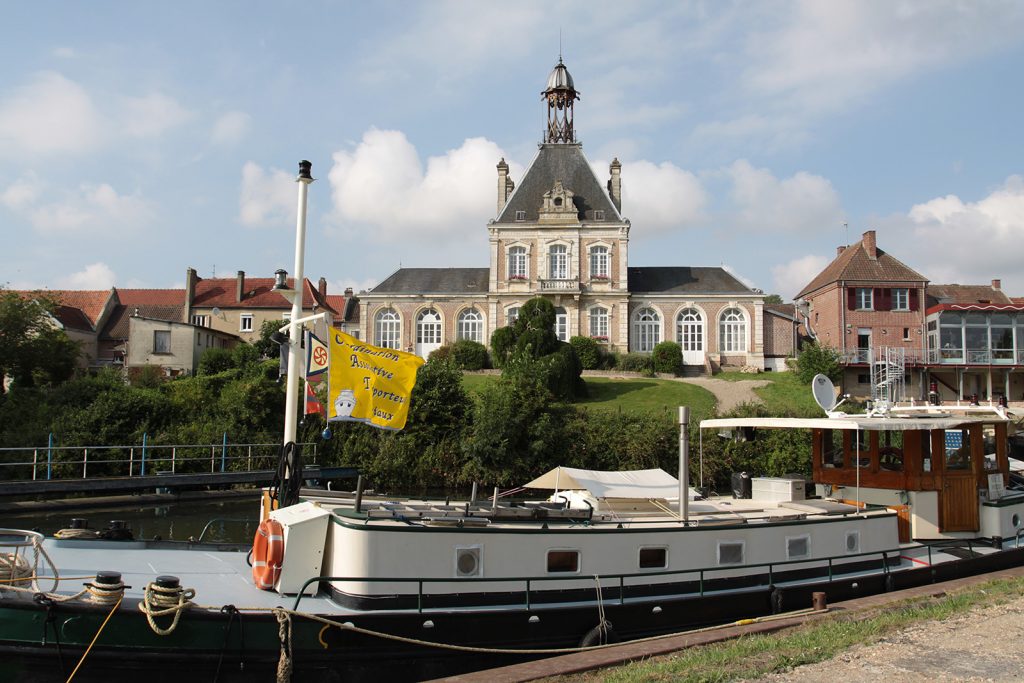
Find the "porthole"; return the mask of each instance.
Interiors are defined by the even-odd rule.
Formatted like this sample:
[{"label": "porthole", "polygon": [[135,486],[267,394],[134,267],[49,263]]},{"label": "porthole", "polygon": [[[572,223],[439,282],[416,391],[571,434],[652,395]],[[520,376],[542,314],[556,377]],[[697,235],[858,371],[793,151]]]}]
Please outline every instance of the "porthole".
[{"label": "porthole", "polygon": [[578,573],[580,564],[580,555],[578,550],[549,550],[547,556],[547,571],[550,573]]},{"label": "porthole", "polygon": [[846,551],[849,554],[853,554],[859,552],[859,531],[850,531],[846,533],[845,541]]},{"label": "porthole", "polygon": [[456,548],[455,567],[457,577],[476,577],[482,575],[482,548],[478,546]]}]

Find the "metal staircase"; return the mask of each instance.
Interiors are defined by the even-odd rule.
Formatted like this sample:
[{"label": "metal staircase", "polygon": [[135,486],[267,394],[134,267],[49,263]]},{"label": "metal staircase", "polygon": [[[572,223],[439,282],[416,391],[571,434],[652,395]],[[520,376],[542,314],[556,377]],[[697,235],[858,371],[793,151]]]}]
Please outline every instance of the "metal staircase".
[{"label": "metal staircase", "polygon": [[906,401],[905,384],[906,349],[901,347],[879,347],[871,350],[869,359],[873,412],[886,413],[902,401]]}]

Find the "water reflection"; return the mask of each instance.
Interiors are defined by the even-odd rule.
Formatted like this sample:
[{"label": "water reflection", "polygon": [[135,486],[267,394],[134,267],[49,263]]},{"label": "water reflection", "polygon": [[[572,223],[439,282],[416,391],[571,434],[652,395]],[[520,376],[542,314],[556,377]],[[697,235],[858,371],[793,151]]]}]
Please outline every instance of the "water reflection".
[{"label": "water reflection", "polygon": [[191,537],[198,539],[208,525],[203,541],[227,543],[245,543],[251,541],[259,523],[259,500],[257,493],[251,497],[235,498],[218,501],[189,501],[177,503],[135,507],[115,507],[101,508],[89,507],[30,513],[0,513],[0,528],[37,529],[48,536],[63,528],[69,527],[71,518],[86,518],[93,529],[104,529],[113,520],[123,520],[128,524],[136,538],[188,541]]}]

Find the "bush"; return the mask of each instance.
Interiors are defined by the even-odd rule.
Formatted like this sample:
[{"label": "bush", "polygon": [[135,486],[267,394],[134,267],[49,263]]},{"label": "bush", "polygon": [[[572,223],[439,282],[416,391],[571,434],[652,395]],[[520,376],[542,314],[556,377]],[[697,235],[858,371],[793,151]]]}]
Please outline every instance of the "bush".
[{"label": "bush", "polygon": [[654,369],[651,355],[640,353],[627,353],[618,356],[616,368],[626,372],[636,372],[648,375],[653,375]]},{"label": "bush", "polygon": [[235,367],[235,361],[231,350],[224,348],[208,348],[202,355],[199,362],[197,370],[197,375],[213,375]]},{"label": "bush", "polygon": [[510,352],[515,344],[516,338],[515,333],[512,327],[502,327],[495,330],[491,338],[491,345],[492,359],[494,366],[500,369],[504,367],[508,359]]},{"label": "bush", "polygon": [[462,339],[455,342],[451,348],[452,357],[457,365],[464,370],[474,371],[481,370],[487,367],[488,363],[488,355],[486,347],[478,342],[466,339]]},{"label": "bush", "polygon": [[431,362],[437,361],[438,362],[446,362],[452,359],[452,349],[451,345],[444,345],[432,351],[428,354],[427,360]]},{"label": "bush", "polygon": [[569,341],[581,363],[583,369],[587,370],[591,370],[600,368],[602,364],[602,354],[599,344],[593,339],[589,337],[579,336],[574,336]]},{"label": "bush", "polygon": [[804,344],[796,361],[797,369],[797,375],[802,383],[811,384],[815,375],[822,374],[834,382],[840,380],[842,373],[841,356],[836,350],[829,346],[823,346],[816,342],[810,342]]},{"label": "bush", "polygon": [[653,367],[655,372],[668,373],[675,375],[681,375],[683,367],[681,347],[677,342],[671,341],[662,341],[653,348],[652,357]]}]

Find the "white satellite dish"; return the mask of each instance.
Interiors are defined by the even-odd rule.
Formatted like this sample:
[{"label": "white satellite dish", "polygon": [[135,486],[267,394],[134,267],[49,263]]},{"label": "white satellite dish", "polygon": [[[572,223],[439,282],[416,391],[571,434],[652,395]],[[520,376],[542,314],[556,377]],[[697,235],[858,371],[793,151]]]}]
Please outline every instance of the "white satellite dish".
[{"label": "white satellite dish", "polygon": [[218,307],[214,307],[212,310],[212,315],[215,317],[219,317],[221,313],[221,311]]},{"label": "white satellite dish", "polygon": [[835,387],[831,380],[826,376],[822,374],[816,374],[812,381],[812,393],[817,404],[827,413],[833,410],[836,405],[836,394]]}]

